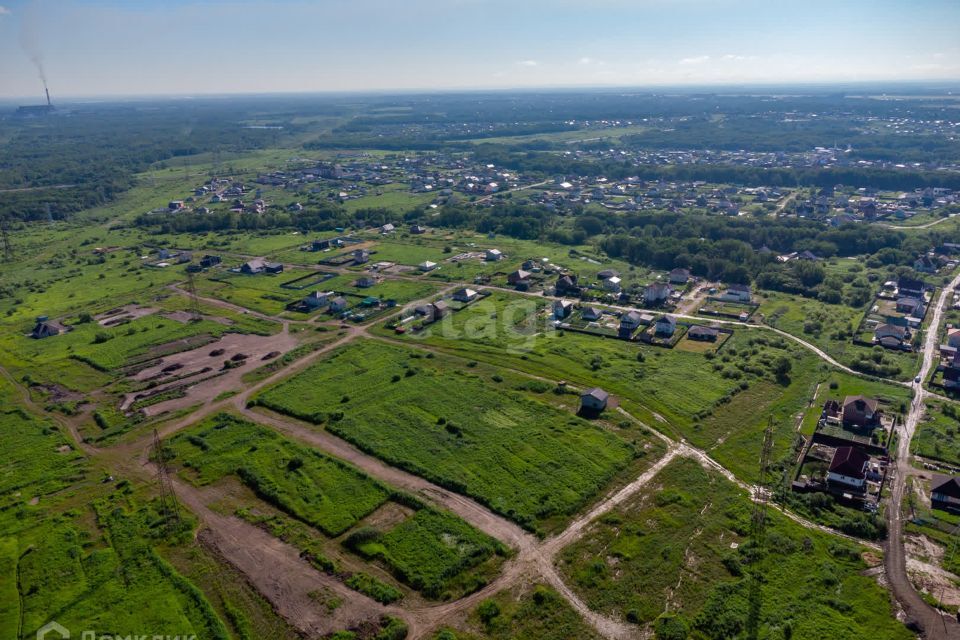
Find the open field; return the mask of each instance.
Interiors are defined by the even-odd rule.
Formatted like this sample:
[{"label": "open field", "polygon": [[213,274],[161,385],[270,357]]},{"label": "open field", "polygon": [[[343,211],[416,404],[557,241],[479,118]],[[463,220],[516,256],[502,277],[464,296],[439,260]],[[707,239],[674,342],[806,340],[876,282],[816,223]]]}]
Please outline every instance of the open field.
[{"label": "open field", "polygon": [[[365,557],[380,561],[400,580],[431,598],[438,598],[449,588],[460,589],[471,581],[470,570],[497,555],[507,554],[503,546],[452,515],[432,509],[370,478],[346,463],[281,437],[273,431],[225,414],[220,414],[172,438],[167,445],[181,474],[198,486],[216,485],[228,476],[236,477],[260,499],[295,518],[316,528],[328,538],[336,538],[349,531],[343,542],[346,547]],[[411,507],[414,513],[387,527],[369,523],[354,528],[390,500]]]},{"label": "open field", "polygon": [[618,615],[642,625],[652,625],[666,610],[678,616],[686,628],[707,638],[730,638],[743,633],[747,620],[749,575],[758,553],[762,577],[760,626],[762,637],[835,638],[864,632],[878,638],[908,638],[912,635],[893,618],[887,596],[873,578],[858,573],[866,568],[860,547],[803,529],[776,512],[769,512],[765,550],[759,552],[749,537],[751,511],[748,496],[724,479],[686,459],[669,464],[644,492],[594,523],[585,538],[564,550],[559,561],[560,568],[591,608]]},{"label": "open field", "polygon": [[925,404],[925,414],[918,426],[918,430],[911,443],[911,453],[947,463],[956,466],[960,466],[960,421],[958,421],[957,406],[946,401],[928,400]]},{"label": "open field", "polygon": [[[759,442],[769,416],[774,415],[776,430],[774,460],[789,454],[794,445],[795,415],[804,409],[822,372],[822,364],[808,352],[774,334],[745,329],[736,331],[715,355],[654,347],[571,332],[553,331],[538,314],[544,302],[498,292],[489,297],[406,339],[471,358],[584,387],[600,386],[620,397],[622,405],[651,426],[700,446],[747,481],[755,479]],[[791,362],[789,375],[778,377],[773,371],[782,357]]]},{"label": "open field", "polygon": [[[534,398],[529,381],[503,376],[500,383],[446,358],[425,357],[419,352],[366,340],[340,350],[304,372],[260,394],[256,403],[320,425],[388,462],[470,496],[533,530],[551,519],[569,515],[588,501],[636,454],[630,445],[616,436]],[[541,394],[551,388],[538,382],[532,386]]]}]

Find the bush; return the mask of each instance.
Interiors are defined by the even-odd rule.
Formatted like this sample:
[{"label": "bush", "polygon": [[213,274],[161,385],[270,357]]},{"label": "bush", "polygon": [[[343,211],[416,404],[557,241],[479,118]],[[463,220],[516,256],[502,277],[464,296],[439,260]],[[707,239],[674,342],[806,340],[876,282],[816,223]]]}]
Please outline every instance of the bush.
[{"label": "bush", "polygon": [[480,603],[477,609],[477,613],[480,619],[485,625],[489,626],[495,618],[499,616],[501,612],[499,605],[494,600],[487,599]]}]

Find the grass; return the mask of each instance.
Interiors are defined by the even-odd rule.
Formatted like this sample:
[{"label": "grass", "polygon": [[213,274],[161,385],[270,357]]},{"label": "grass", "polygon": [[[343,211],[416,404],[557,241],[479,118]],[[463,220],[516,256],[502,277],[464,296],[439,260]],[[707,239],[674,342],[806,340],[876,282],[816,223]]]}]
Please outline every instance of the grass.
[{"label": "grass", "polygon": [[[584,387],[599,386],[621,398],[621,405],[650,426],[676,437],[683,437],[705,449],[745,480],[754,481],[758,468],[758,453],[763,431],[771,414],[775,419],[774,460],[788,455],[794,447],[795,415],[802,411],[825,368],[817,358],[791,341],[759,329],[737,329],[714,355],[661,348],[571,332],[555,331],[543,320],[543,301],[498,292],[418,334],[408,334],[402,339],[416,341],[465,357]],[[780,358],[789,359],[791,370],[785,379],[772,372]]]},{"label": "grass", "polygon": [[[271,430],[221,413],[170,439],[168,445],[182,469],[181,473],[200,486],[206,486],[234,474],[263,500],[284,512],[316,528],[330,539],[344,534],[390,499],[410,504],[417,511],[412,517],[384,532],[365,525],[350,533],[344,541],[347,547],[367,557],[379,559],[403,582],[435,599],[451,588],[456,593],[483,585],[482,575],[499,567],[499,562],[486,563],[495,555],[505,555],[506,551],[500,544],[451,514],[434,510],[368,477],[346,463],[295,443]],[[485,562],[485,567],[478,571],[471,570]]]},{"label": "grass", "polygon": [[562,597],[551,588],[537,583],[530,588],[502,591],[485,600],[471,613],[462,629],[444,628],[432,636],[432,640],[565,640],[576,638],[578,640],[597,640],[601,637],[572,609]]},{"label": "grass", "polygon": [[960,427],[956,405],[946,401],[928,400],[925,404],[925,413],[911,442],[911,450],[914,454],[955,465],[960,465]]},{"label": "grass", "polygon": [[595,494],[634,456],[629,446],[620,439],[587,422],[493,381],[488,381],[445,358],[428,358],[414,350],[365,340],[349,345],[294,377],[261,393],[255,403],[320,425],[390,463],[472,497],[529,528],[536,529],[548,519],[573,513]]},{"label": "grass", "polygon": [[559,562],[562,572],[591,608],[641,624],[652,624],[665,610],[673,612],[700,637],[714,639],[740,637],[746,627],[749,574],[753,558],[758,557],[763,577],[759,637],[836,638],[868,634],[873,638],[905,639],[913,636],[896,620],[886,593],[871,577],[859,574],[866,567],[859,547],[804,528],[772,510],[768,514],[765,552],[758,552],[749,537],[751,510],[749,498],[735,486],[691,460],[682,459],[669,464],[642,493],[595,522],[584,538],[563,550]]},{"label": "grass", "polygon": [[[369,528],[358,531],[353,541],[348,538],[347,543],[363,555],[383,561],[397,578],[429,597],[438,598],[449,587],[452,578],[496,555],[506,555],[507,549],[497,541],[480,533],[461,520],[448,514],[424,507],[411,517],[384,533]],[[474,591],[485,583],[472,574],[473,583],[456,590],[462,592]]]},{"label": "grass", "polygon": [[390,498],[387,489],[343,462],[287,440],[270,430],[225,414],[219,414],[171,438],[167,443],[181,469],[181,474],[198,486],[208,485],[229,475],[236,475],[262,498],[288,513],[316,527],[329,536],[337,536],[351,527]]},{"label": "grass", "polygon": [[899,380],[907,380],[913,377],[919,368],[920,360],[919,355],[857,345],[853,344],[852,339],[866,312],[865,308],[856,309],[842,304],[827,304],[814,299],[774,292],[764,291],[758,313],[762,314],[766,323],[795,335],[820,347],[841,363],[866,373],[884,374]]}]

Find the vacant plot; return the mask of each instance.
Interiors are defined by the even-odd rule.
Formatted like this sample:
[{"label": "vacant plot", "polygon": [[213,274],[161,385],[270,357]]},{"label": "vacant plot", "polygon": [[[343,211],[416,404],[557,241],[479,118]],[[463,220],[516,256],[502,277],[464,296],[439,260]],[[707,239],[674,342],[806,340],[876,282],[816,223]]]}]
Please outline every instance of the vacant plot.
[{"label": "vacant plot", "polygon": [[698,353],[653,347],[555,329],[543,323],[542,301],[498,292],[417,334],[404,336],[462,356],[585,387],[599,386],[620,397],[623,406],[651,426],[707,449],[746,480],[755,480],[763,431],[771,414],[775,419],[774,459],[781,459],[794,448],[795,416],[803,410],[825,368],[817,358],[793,342],[764,330],[746,329],[735,331],[717,353]]},{"label": "vacant plot", "polygon": [[456,628],[444,628],[432,636],[432,640],[597,640],[601,638],[567,603],[558,593],[543,584],[500,592],[485,600]]},{"label": "vacant plot", "polygon": [[644,492],[594,523],[583,539],[564,550],[559,561],[562,571],[591,608],[642,624],[651,624],[666,611],[674,612],[697,636],[717,640],[740,636],[747,627],[749,572],[757,555],[763,577],[759,636],[829,639],[867,634],[872,638],[905,639],[913,636],[894,617],[886,592],[870,577],[859,574],[865,567],[858,547],[803,528],[777,513],[769,512],[765,550],[760,553],[749,539],[751,504],[746,494],[714,472],[708,472],[690,459],[672,462]]},{"label": "vacant plot", "polygon": [[469,373],[452,360],[428,358],[409,349],[368,341],[353,344],[291,379],[262,393],[256,401],[261,405],[319,424],[380,458],[476,499],[531,529],[553,516],[571,514],[599,491],[615,473],[629,462],[634,452],[621,439],[581,419]]},{"label": "vacant plot", "polygon": [[[424,507],[411,516],[384,533],[372,528],[362,528],[348,538],[346,544],[364,556],[381,560],[399,580],[433,598],[439,597],[450,585],[452,578],[496,555],[506,555],[506,549],[501,544],[476,530],[455,516]],[[483,584],[471,576],[474,582],[465,589],[455,589],[462,592],[469,592]]]},{"label": "vacant plot", "polygon": [[917,432],[911,442],[911,451],[918,455],[956,465],[960,465],[960,416],[955,405],[945,401],[935,401],[931,400],[926,402],[924,416],[919,425]]},{"label": "vacant plot", "polygon": [[[449,590],[460,592],[482,585],[486,574],[495,570],[499,563],[492,557],[507,555],[504,546],[452,515],[427,507],[370,478],[344,462],[293,442],[268,429],[229,415],[220,414],[172,438],[167,444],[183,474],[198,485],[207,485],[234,474],[264,501],[319,530],[329,538],[340,536],[391,499],[403,501],[416,509],[412,516],[382,530],[373,525],[360,526],[346,537],[345,545],[364,556],[381,561],[398,579],[432,598],[439,597]],[[469,571],[489,560],[488,564],[476,571]]]},{"label": "vacant plot", "polygon": [[350,466],[313,450],[295,444],[272,431],[249,422],[221,414],[177,435],[169,441],[168,445],[182,469],[182,474],[198,485],[206,485],[234,473],[262,498],[332,536],[341,534],[388,499],[389,491]]}]

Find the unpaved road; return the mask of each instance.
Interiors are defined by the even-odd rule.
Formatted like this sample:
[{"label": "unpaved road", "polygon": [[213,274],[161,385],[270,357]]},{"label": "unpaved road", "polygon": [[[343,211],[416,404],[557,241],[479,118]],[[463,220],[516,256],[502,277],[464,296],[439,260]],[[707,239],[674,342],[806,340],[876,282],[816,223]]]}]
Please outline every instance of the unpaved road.
[{"label": "unpaved road", "polygon": [[909,619],[914,621],[922,627],[925,638],[932,640],[960,639],[960,625],[955,618],[944,615],[924,601],[914,588],[908,577],[901,508],[906,482],[910,469],[910,444],[918,423],[924,411],[924,400],[927,394],[922,385],[934,364],[938,349],[938,333],[946,301],[960,281],[959,274],[942,291],[935,305],[924,345],[923,360],[919,377],[922,382],[912,384],[914,396],[900,434],[894,460],[895,472],[892,482],[887,510],[888,538],[884,546],[886,575],[894,595]]}]

